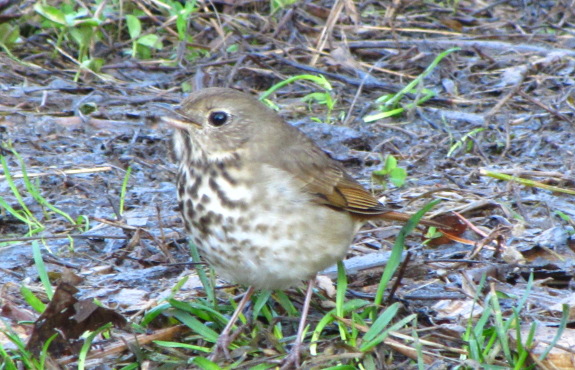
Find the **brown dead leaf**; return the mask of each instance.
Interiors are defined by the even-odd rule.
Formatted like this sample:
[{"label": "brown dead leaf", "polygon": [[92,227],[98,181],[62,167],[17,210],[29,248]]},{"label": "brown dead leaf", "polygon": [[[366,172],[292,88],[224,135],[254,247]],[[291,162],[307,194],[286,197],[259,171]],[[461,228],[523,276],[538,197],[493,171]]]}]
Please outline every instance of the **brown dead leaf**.
[{"label": "brown dead leaf", "polygon": [[69,355],[75,352],[77,339],[88,330],[95,330],[111,321],[117,327],[124,327],[127,321],[122,315],[112,310],[98,306],[88,299],[78,301],[74,296],[79,290],[68,283],[61,283],[57,288],[52,300],[44,312],[34,324],[34,328],[27,345],[27,349],[36,354],[40,352],[45,342],[55,334],[58,334],[49,347],[50,354],[54,356]]}]

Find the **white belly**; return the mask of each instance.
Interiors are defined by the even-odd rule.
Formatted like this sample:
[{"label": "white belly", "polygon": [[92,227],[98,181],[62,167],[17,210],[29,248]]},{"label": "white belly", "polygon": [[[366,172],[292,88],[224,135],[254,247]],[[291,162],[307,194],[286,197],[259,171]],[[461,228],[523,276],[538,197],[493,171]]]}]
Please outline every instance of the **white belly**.
[{"label": "white belly", "polygon": [[[228,281],[261,289],[280,289],[311,278],[318,272],[334,264],[343,258],[359,226],[349,215],[311,202],[311,197],[300,191],[286,172],[265,166],[258,175],[258,181],[249,187],[240,180],[234,185],[220,175],[214,185],[204,180],[198,188],[198,201],[193,204],[182,203],[185,214],[192,215],[197,220],[196,225],[190,225],[190,232],[204,257],[212,264],[219,275]],[[218,196],[218,191],[226,195],[225,200]],[[190,214],[189,205],[194,209]],[[235,177],[232,170],[230,176]]]}]

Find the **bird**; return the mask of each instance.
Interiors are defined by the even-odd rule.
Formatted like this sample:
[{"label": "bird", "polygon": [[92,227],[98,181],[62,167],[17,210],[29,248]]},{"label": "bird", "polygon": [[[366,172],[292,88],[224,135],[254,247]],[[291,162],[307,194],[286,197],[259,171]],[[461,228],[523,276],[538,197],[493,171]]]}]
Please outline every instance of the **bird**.
[{"label": "bird", "polygon": [[[286,289],[307,280],[307,288],[295,343],[283,363],[283,368],[299,367],[304,331],[316,274],[344,259],[356,233],[366,221],[377,219],[407,221],[410,215],[391,210],[379,201],[310,138],[252,95],[231,88],[211,87],[193,93],[161,120],[174,127],[174,152],[179,164],[176,180],[179,206],[186,231],[198,248],[202,256],[223,280],[249,287],[217,341],[212,359],[222,354],[229,357],[230,334],[235,322],[255,290]],[[419,222],[431,226],[445,226],[430,219]]]}]

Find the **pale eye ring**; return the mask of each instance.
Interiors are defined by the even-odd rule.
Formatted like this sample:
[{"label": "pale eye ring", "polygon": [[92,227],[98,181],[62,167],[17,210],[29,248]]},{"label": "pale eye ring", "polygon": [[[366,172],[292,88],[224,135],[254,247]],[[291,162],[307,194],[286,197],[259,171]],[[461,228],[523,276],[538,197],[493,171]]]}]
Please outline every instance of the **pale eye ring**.
[{"label": "pale eye ring", "polygon": [[222,126],[227,123],[229,119],[229,115],[227,112],[221,111],[214,111],[209,114],[208,120],[209,124],[215,127],[219,127]]}]

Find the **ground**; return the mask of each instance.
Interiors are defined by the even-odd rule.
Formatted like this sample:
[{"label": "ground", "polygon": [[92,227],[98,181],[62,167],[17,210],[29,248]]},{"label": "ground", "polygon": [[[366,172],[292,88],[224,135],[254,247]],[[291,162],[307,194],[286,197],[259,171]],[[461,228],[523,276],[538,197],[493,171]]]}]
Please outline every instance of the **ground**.
[{"label": "ground", "polygon": [[[333,110],[317,101],[305,102],[302,97],[326,90],[306,79],[287,84],[269,96],[283,117],[313,138],[383,202],[411,214],[433,199],[442,200],[426,217],[457,213],[470,224],[459,242],[424,245],[417,231],[405,243],[410,255],[393,300],[402,303],[398,319],[416,313],[422,355],[401,346],[413,343],[398,335],[364,354],[348,343],[343,346],[334,328],[319,345],[325,355],[304,356],[304,366],[414,366],[417,358],[428,366],[487,363],[511,366],[505,351],[481,359],[457,351],[472,351],[463,335],[470,317],[474,323],[491,304],[496,291],[504,321],[513,315],[513,309],[521,306],[520,325],[511,332],[526,335],[532,322],[537,322],[537,346],[530,347],[531,362],[552,342],[558,326],[563,330],[559,343],[567,352],[552,352],[549,362],[572,357],[573,333],[560,325],[563,310],[573,306],[575,190],[575,14],[570,1],[374,1],[338,0],[277,5],[260,1],[199,3],[185,18],[187,39],[182,43],[176,23],[177,13],[153,1],[128,4],[124,14],[135,14],[143,27],[139,34],[125,28],[117,9],[88,1],[83,8],[100,23],[58,27],[46,20],[52,13],[31,1],[0,10],[0,46],[0,136],[5,167],[0,174],[0,297],[4,327],[9,324],[26,341],[32,328],[17,322],[38,319],[20,287],[25,286],[43,301],[48,301],[32,251],[38,245],[52,284],[77,278],[78,299],[96,300],[133,323],[130,338],[176,327],[172,316],[154,325],[142,325],[142,318],[170,297],[186,303],[206,296],[191,259],[177,204],[175,186],[176,166],[171,147],[171,129],[160,121],[168,106],[202,88],[224,85],[257,95],[297,74],[323,75],[332,85]],[[370,224],[360,231],[348,255],[348,299],[372,299],[401,224]],[[238,359],[246,367],[280,358],[283,346],[261,337],[252,339],[250,356]],[[202,352],[160,349],[140,338],[149,367],[168,361],[186,361]],[[406,183],[399,187],[372,175],[390,154],[407,173]],[[365,118],[380,112],[379,96],[398,93],[417,78],[421,78],[396,106],[405,110],[371,121]],[[310,318],[311,331],[330,307],[330,282],[324,279]],[[89,366],[136,363],[132,350],[123,347],[121,359],[95,355]],[[35,197],[22,179],[23,168],[48,204],[70,215],[70,220]],[[217,289],[221,304],[243,291],[240,287]],[[69,348],[52,358],[62,366],[75,361]],[[269,336],[269,323],[261,319],[251,325]],[[207,345],[184,330],[177,339]],[[439,54],[453,48],[430,72],[425,72]],[[289,294],[298,308],[303,295],[291,289]],[[52,6],[67,12],[80,11],[56,1]],[[92,70],[78,66],[82,57],[86,65],[102,64]],[[11,208],[25,220],[38,219],[34,227],[15,216]],[[153,47],[142,37],[157,34]],[[80,28],[85,44],[73,37]],[[501,329],[502,323],[492,318],[492,328]],[[415,327],[408,327],[401,333],[412,336]],[[174,341],[175,331],[160,338]],[[1,336],[4,349],[14,345]],[[19,39],[6,36],[17,28]],[[525,306],[517,303],[528,290]],[[293,335],[289,319],[285,336]],[[474,302],[482,311],[471,311]]]}]

